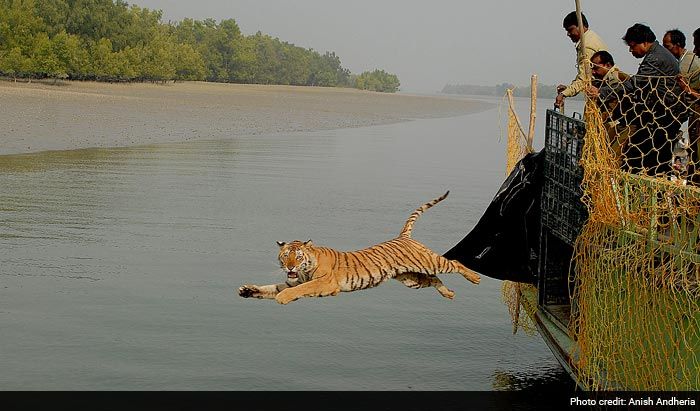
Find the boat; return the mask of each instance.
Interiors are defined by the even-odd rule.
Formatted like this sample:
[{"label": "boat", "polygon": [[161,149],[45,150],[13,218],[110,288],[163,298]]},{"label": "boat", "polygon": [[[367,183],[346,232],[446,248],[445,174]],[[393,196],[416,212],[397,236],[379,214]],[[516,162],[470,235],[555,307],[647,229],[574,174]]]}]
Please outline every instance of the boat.
[{"label": "boat", "polygon": [[[583,121],[548,109],[546,122],[538,263],[535,284],[518,286],[518,303],[534,325],[555,357],[580,388],[586,390],[687,391],[700,389],[700,295],[698,288],[700,265],[700,188],[678,183],[685,180],[651,177],[603,167],[591,170],[588,177],[582,165],[595,163],[598,159],[585,158],[584,149],[587,134],[594,130]],[[588,197],[584,203],[584,188]]]},{"label": "boat", "polygon": [[[547,109],[544,149],[539,152],[530,152],[511,166],[512,170],[481,218],[465,238],[444,254],[489,277],[503,280],[503,295],[513,320],[514,329],[537,330],[560,364],[582,390],[645,391],[700,391],[700,187],[683,183],[688,178],[651,177],[622,170],[613,160],[607,132],[600,125],[599,113],[592,110],[586,121]],[[510,150],[518,155],[530,151],[509,142]],[[524,135],[517,122],[509,122],[515,130],[509,137]]]},{"label": "boat", "polygon": [[[515,112],[509,90],[508,177],[475,227],[444,256],[459,261],[484,275],[504,281],[503,294],[513,320],[514,329],[536,330],[580,390],[601,391],[700,391],[700,183],[700,170],[676,169],[674,158],[658,161],[672,171],[652,175],[629,168],[632,158],[619,143],[622,135],[630,146],[646,131],[653,146],[653,133],[667,130],[657,110],[676,110],[665,104],[660,108],[647,105],[658,93],[659,82],[676,79],[659,77],[649,83],[652,89],[630,98],[638,101],[619,117],[613,117],[614,110],[587,96],[583,114],[565,115],[562,109],[546,111],[545,143],[542,152],[532,150],[536,100],[536,79],[533,75],[529,133],[525,132]],[[700,106],[688,103],[674,113],[674,121],[700,121]],[[674,95],[667,91],[663,98],[670,97],[673,104],[686,101],[681,94]],[[615,107],[623,107],[623,95]]]}]

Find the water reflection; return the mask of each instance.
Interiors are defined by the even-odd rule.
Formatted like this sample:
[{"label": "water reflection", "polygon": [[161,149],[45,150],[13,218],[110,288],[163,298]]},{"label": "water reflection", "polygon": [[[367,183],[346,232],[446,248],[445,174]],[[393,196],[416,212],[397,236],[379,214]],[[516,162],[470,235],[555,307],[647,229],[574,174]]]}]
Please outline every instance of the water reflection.
[{"label": "water reflection", "polygon": [[492,378],[493,384],[492,389],[496,391],[571,391],[576,388],[575,382],[571,379],[563,368],[555,363],[550,365],[531,369],[517,370],[495,370]]},{"label": "water reflection", "polygon": [[80,150],[58,151],[49,151],[36,153],[0,156],[0,173],[39,172],[51,169],[71,167],[72,168],[91,163],[91,162],[100,163],[113,159],[119,150],[117,149],[84,149]]}]

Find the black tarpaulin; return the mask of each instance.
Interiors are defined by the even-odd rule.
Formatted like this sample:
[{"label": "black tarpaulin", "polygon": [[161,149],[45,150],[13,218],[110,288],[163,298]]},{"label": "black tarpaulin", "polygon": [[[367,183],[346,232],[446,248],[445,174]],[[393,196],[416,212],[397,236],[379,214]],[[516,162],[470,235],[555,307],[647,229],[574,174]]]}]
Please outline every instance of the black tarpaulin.
[{"label": "black tarpaulin", "polygon": [[447,258],[456,260],[483,275],[497,279],[532,283],[536,283],[537,259],[539,252],[541,197],[543,183],[544,151],[526,155],[515,167],[500,188],[476,226],[457,244],[443,255]]}]

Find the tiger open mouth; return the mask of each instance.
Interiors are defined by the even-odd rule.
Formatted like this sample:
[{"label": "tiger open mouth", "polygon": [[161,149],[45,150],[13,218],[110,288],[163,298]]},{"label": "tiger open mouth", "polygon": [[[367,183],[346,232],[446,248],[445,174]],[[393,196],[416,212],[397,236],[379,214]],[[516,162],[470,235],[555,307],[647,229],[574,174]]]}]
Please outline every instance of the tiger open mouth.
[{"label": "tiger open mouth", "polygon": [[296,273],[294,272],[289,272],[287,273],[288,279],[297,279],[298,277]]}]

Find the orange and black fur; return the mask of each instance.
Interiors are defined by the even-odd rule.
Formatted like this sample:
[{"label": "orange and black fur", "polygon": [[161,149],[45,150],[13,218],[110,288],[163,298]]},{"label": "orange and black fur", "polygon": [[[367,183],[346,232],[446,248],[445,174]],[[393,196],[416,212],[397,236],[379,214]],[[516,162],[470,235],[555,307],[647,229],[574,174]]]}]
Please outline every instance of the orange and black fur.
[{"label": "orange and black fur", "polygon": [[407,220],[399,236],[391,240],[362,250],[350,252],[341,252],[330,248],[314,246],[311,241],[302,242],[297,240],[290,243],[277,242],[280,248],[279,259],[281,267],[287,274],[287,282],[265,286],[245,285],[239,288],[239,295],[246,298],[250,297],[275,299],[282,305],[303,297],[318,297],[336,295],[341,291],[346,292],[359,290],[377,286],[388,279],[393,278],[412,288],[434,287],[443,296],[450,299],[454,298],[454,292],[446,287],[435,275],[446,273],[458,273],[476,285],[480,282],[480,276],[456,260],[449,260],[435,253],[411,237],[413,225],[422,213],[447,197],[449,191],[442,196],[416,209]]}]

